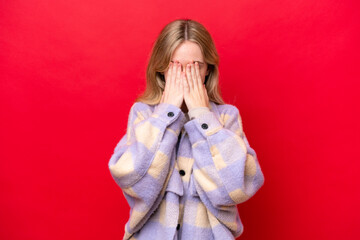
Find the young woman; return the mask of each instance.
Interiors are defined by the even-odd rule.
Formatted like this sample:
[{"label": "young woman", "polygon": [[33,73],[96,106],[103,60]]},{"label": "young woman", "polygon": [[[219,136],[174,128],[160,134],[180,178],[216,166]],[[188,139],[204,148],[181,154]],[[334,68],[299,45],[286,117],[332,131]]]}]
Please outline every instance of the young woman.
[{"label": "young woman", "polygon": [[109,161],[109,168],[112,176],[122,191],[130,207],[130,217],[125,226],[125,234],[123,239],[166,240],[174,239],[219,240],[234,239],[243,233],[243,226],[236,205],[246,201],[254,195],[265,182],[255,151],[250,146],[244,132],[239,111],[235,106],[224,103],[220,95],[218,77],[218,68],[219,58],[210,34],[200,23],[187,19],[178,19],[165,26],[154,45],[147,69],[146,78],[146,89],[142,96],[138,97],[130,110],[126,133],[117,144]]}]

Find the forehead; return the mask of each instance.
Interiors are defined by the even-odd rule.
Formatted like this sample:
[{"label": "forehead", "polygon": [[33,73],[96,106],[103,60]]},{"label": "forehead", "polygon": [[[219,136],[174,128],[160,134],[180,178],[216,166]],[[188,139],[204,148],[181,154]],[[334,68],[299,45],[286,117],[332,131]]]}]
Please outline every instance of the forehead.
[{"label": "forehead", "polygon": [[198,44],[188,41],[186,41],[178,46],[173,53],[172,59],[170,60],[177,60],[183,62],[194,60],[195,61],[203,61],[204,60],[203,55],[199,46],[198,45]]}]

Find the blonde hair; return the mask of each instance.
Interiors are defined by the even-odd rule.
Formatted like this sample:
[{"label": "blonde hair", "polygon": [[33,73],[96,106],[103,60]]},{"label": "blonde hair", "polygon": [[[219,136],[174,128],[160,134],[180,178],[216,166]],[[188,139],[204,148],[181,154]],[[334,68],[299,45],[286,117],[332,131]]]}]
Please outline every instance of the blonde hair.
[{"label": "blonde hair", "polygon": [[187,19],[176,19],[165,26],[161,31],[153,46],[147,67],[146,74],[146,89],[141,95],[136,98],[135,102],[142,102],[151,105],[155,105],[159,103],[165,86],[165,79],[163,74],[166,70],[173,55],[174,50],[181,44],[186,41],[197,43],[201,50],[208,67],[209,74],[205,78],[205,85],[208,94],[209,100],[219,104],[225,104],[221,96],[219,84],[219,70],[218,72],[219,57],[211,36],[202,24],[193,20]]}]

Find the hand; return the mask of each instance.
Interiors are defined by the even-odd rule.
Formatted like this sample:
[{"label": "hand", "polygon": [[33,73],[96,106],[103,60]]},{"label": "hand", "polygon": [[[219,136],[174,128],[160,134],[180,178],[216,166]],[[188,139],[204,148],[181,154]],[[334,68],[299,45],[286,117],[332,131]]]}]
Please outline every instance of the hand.
[{"label": "hand", "polygon": [[182,104],[184,99],[183,96],[184,96],[183,92],[183,82],[182,78],[184,78],[184,73],[181,72],[181,64],[179,63],[173,63],[171,62],[168,69],[167,74],[166,76],[165,74],[165,89],[164,89],[160,103],[167,103],[172,104],[180,108]]},{"label": "hand", "polygon": [[194,63],[196,64],[192,63],[187,65],[186,70],[186,77],[184,83],[184,99],[186,104],[189,111],[193,108],[200,107],[209,107],[209,100],[205,86],[201,79],[199,67],[197,62]]}]

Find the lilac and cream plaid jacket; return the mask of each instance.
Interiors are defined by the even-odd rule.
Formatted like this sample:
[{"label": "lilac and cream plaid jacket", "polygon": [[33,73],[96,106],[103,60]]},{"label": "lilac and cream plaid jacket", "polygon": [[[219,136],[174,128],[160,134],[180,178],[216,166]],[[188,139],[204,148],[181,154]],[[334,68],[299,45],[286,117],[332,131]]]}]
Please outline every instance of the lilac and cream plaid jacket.
[{"label": "lilac and cream plaid jacket", "polygon": [[122,239],[155,240],[193,239],[200,240],[232,240],[239,236],[243,233],[244,228],[236,205],[245,202],[255,194],[264,183],[264,177],[257,158],[256,152],[251,148],[243,130],[241,118],[239,111],[235,106],[229,104],[219,105],[210,100],[208,108],[202,107],[188,113],[182,112],[180,108],[172,104],[162,103],[155,105],[150,105],[140,102],[135,102],[130,109],[126,133],[117,144],[108,164],[112,177],[121,189],[130,207],[130,217],[125,226],[125,233]]}]

